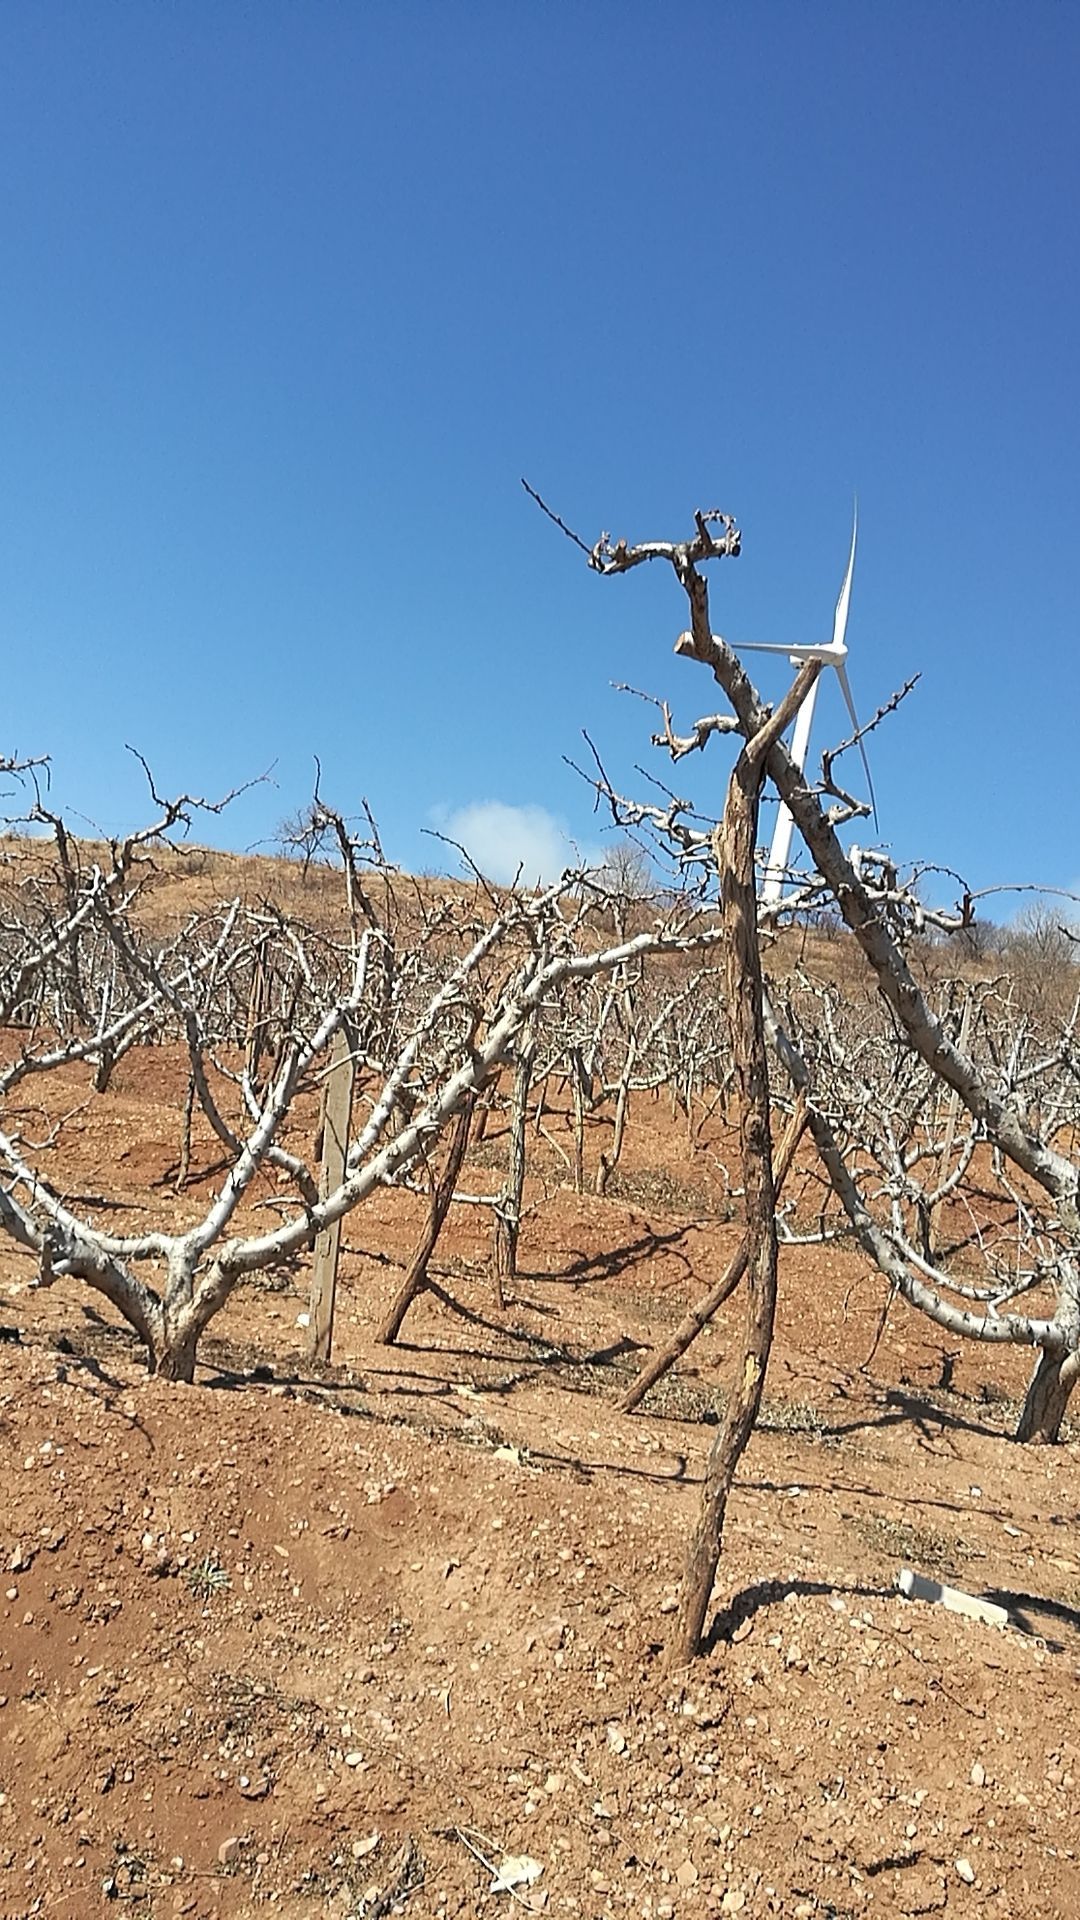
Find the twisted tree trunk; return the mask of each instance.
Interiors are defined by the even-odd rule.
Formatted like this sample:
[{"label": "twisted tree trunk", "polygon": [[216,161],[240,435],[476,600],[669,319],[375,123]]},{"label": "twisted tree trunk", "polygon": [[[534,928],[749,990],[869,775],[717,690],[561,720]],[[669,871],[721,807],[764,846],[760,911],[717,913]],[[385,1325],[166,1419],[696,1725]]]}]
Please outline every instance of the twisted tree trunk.
[{"label": "twisted tree trunk", "polygon": [[730,780],[723,819],[714,837],[714,855],[720,876],[728,1014],[739,1104],[739,1127],[745,1199],[748,1288],[744,1352],[729,1393],[723,1421],[710,1451],[697,1527],[691,1544],[668,1662],[675,1667],[687,1664],[698,1652],[719,1561],[727,1504],[734,1476],[758,1416],[772,1339],[776,1303],[777,1253],[768,1071],[754,867],[757,822],[766,756],[814,684],[821,665],[812,661],[801,671],[778,710],[741,751]]},{"label": "twisted tree trunk", "polygon": [[1018,1441],[1039,1444],[1057,1444],[1070,1397],[1080,1375],[1080,1352],[1063,1353],[1044,1350],[1040,1355],[1030,1382],[1015,1435]]}]

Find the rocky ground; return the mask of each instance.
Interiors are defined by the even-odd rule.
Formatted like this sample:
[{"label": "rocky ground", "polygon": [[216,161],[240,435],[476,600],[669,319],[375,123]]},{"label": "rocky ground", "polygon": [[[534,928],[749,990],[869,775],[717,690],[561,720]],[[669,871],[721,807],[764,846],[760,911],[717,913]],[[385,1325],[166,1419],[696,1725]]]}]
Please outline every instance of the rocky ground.
[{"label": "rocky ground", "polygon": [[[1007,1437],[1026,1369],[1022,1356],[944,1352],[930,1328],[895,1306],[867,1370],[883,1299],[855,1253],[806,1249],[784,1257],[780,1332],[765,1409],[731,1506],[709,1651],[690,1671],[670,1673],[662,1655],[739,1303],[636,1416],[615,1408],[642,1355],[718,1272],[738,1229],[688,1191],[684,1142],[659,1104],[639,1116],[617,1198],[553,1192],[528,1221],[519,1285],[503,1313],[493,1310],[475,1209],[439,1250],[447,1299],[423,1298],[393,1351],[372,1341],[419,1217],[411,1198],[383,1195],[350,1223],[333,1367],[317,1374],[303,1361],[304,1270],[241,1290],[209,1332],[195,1388],[148,1381],[136,1346],[108,1309],[69,1281],[35,1295],[26,1262],[4,1252],[0,1276],[0,1912],[5,1916],[280,1916],[623,1915],[672,1920],[719,1914],[1062,1916],[1080,1911],[1075,1821],[1080,1657],[1077,1446],[1020,1452]],[[134,1203],[157,1192],[175,1122],[167,1092],[128,1081],[127,1141],[85,1125],[85,1180],[125,1182]],[[1002,1601],[1012,1623],[1001,1630],[896,1594],[903,1565]]]}]

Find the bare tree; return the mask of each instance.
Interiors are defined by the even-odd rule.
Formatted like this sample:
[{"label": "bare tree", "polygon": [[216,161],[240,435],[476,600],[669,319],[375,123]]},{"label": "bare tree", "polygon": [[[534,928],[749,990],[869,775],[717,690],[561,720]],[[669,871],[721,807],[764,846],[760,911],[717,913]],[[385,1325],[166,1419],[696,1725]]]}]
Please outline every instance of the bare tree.
[{"label": "bare tree", "polygon": [[727,1505],[734,1476],[757,1419],[772,1342],[776,1302],[778,1259],[762,973],[757,924],[754,853],[760,797],[769,747],[792,720],[822,669],[813,661],[802,669],[786,698],[741,751],[731,776],[723,821],[715,839],[715,859],[720,878],[725,965],[733,1060],[739,1095],[739,1126],[745,1202],[747,1297],[744,1352],[729,1389],[723,1420],[709,1454],[698,1521],[691,1545],[670,1655],[675,1664],[684,1664],[697,1653],[716,1575]]},{"label": "bare tree", "polygon": [[[155,862],[172,831],[186,827],[198,803],[186,796],[163,804],[155,822],[88,864],[53,815],[50,861],[40,844],[8,889],[6,960],[0,992],[7,1019],[32,995],[37,1010],[15,1058],[0,1073],[0,1161],[8,1177],[0,1192],[0,1227],[36,1262],[39,1287],[71,1275],[105,1296],[142,1338],[152,1367],[168,1379],[191,1380],[201,1334],[243,1277],[306,1252],[314,1236],[361,1204],[377,1187],[408,1182],[446,1128],[517,1054],[523,1035],[561,995],[652,953],[677,953],[715,944],[717,935],[674,908],[627,938],[597,946],[588,935],[586,904],[571,906],[564,882],[538,895],[496,895],[478,883],[461,891],[399,888],[372,832],[354,840],[340,816],[320,802],[321,824],[337,843],[347,907],[344,937],[337,912],[324,924],[234,900],[162,933],[154,903]],[[43,1143],[26,1125],[27,1094],[85,1062],[97,1074],[103,1060],[167,1039],[185,1049],[195,1104],[226,1153],[228,1170],[195,1221],[166,1216],[142,1233],[115,1232],[80,1214],[42,1170],[41,1154],[63,1155],[63,1113]],[[321,1196],[306,1122],[338,1032],[347,1034],[358,1072],[356,1101],[364,1111],[336,1189]],[[267,1031],[257,1074],[245,1049],[254,969],[273,983],[260,1015]],[[278,1224],[262,1231],[252,1210],[258,1195],[279,1214]]]},{"label": "bare tree", "polygon": [[638,842],[624,833],[606,851],[602,865],[595,870],[590,877],[598,890],[624,903],[649,901],[657,895],[658,887],[646,849]]},{"label": "bare tree", "polygon": [[[863,1192],[813,1085],[813,1072],[781,1022],[773,1021],[774,1044],[808,1102],[808,1126],[853,1232],[901,1297],[950,1332],[985,1341],[1017,1343],[1037,1348],[1039,1357],[1018,1429],[1020,1438],[1055,1440],[1080,1368],[1080,1165],[1016,1098],[1010,1070],[978,1061],[964,1050],[919,985],[905,949],[932,927],[955,928],[966,918],[931,911],[884,854],[842,845],[837,828],[866,810],[837,784],[836,753],[825,755],[820,780],[813,785],[795,765],[782,737],[771,742],[765,766],[776,791],[789,807],[813,863],[812,874],[798,876],[782,911],[799,913],[831,902],[849,928],[889,1012],[897,1044],[967,1111],[970,1128],[1016,1181],[1012,1202],[1022,1215],[1030,1185],[1044,1197],[1037,1279],[1052,1295],[1045,1314],[1003,1313],[994,1292],[949,1299],[950,1275],[921,1264],[892,1218],[882,1218]],[[748,742],[760,737],[770,715],[737,656],[710,628],[704,565],[739,551],[739,532],[728,515],[697,514],[694,535],[682,542],[613,543],[607,534],[586,551],[591,568],[603,575],[619,575],[658,559],[672,567],[687,599],[691,623],[676,643],[676,654],[708,669],[727,697],[731,714],[709,715],[680,737],[669,722],[659,738],[676,761],[734,728]],[[666,803],[629,801],[615,792],[602,769],[597,783],[621,825],[651,829],[664,839],[685,871],[698,871],[707,887],[714,848],[710,828],[687,802],[669,794]]]}]

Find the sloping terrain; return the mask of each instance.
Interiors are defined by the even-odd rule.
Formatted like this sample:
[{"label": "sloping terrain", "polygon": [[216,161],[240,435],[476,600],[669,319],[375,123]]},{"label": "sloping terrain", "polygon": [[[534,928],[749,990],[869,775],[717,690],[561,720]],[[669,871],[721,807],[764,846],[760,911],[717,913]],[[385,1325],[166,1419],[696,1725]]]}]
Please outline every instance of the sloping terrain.
[{"label": "sloping terrain", "polygon": [[[238,1290],[207,1336],[194,1389],[147,1381],[138,1348],[104,1304],[67,1280],[32,1294],[30,1263],[0,1248],[0,1915],[244,1916],[550,1914],[601,1915],[1066,1915],[1080,1909],[1075,1823],[1080,1612],[1076,1446],[1022,1452],[1006,1438],[1027,1368],[1023,1354],[943,1349],[932,1327],[893,1305],[878,1343],[883,1290],[852,1251],[803,1249],[783,1255],[780,1327],[762,1427],[749,1448],[729,1517],[712,1648],[691,1671],[672,1676],[661,1657],[740,1300],[633,1417],[614,1406],[643,1356],[717,1273],[736,1241],[709,1143],[691,1148],[664,1101],[641,1101],[610,1199],[552,1188],[525,1223],[519,1280],[503,1313],[493,1310],[482,1212],[457,1209],[437,1255],[441,1297],[422,1298],[393,1350],[372,1340],[420,1221],[419,1199],[383,1193],[348,1221],[333,1367],[315,1374],[303,1359],[304,1264]],[[121,1119],[105,1131],[91,1109],[68,1130],[68,1176],[142,1211],[160,1209],[175,1151],[176,1097],[166,1072],[130,1059],[117,1072]],[[1015,1623],[1003,1632],[897,1596],[903,1564],[1006,1601]],[[491,1892],[503,1856],[534,1859],[541,1877]],[[202,1169],[178,1207],[204,1201],[211,1146]]]}]

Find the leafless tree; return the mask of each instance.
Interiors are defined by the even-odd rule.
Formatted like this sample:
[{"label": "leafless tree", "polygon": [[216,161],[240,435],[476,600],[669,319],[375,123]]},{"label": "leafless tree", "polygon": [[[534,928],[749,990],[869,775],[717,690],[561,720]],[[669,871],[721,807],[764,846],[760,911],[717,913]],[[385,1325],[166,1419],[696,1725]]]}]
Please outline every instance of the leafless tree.
[{"label": "leafless tree", "polygon": [[[168,1378],[191,1380],[201,1334],[243,1277],[300,1255],[318,1233],[362,1203],[378,1187],[410,1181],[444,1131],[498,1072],[516,1058],[523,1038],[563,996],[648,954],[680,953],[716,944],[716,934],[674,908],[622,939],[599,945],[590,936],[587,905],[572,891],[580,875],[536,895],[496,894],[479,882],[461,890],[408,888],[389,870],[371,830],[354,839],[340,816],[319,800],[319,826],[337,846],[347,911],[304,922],[279,907],[226,903],[164,932],[155,913],[153,879],[168,835],[187,827],[199,803],[184,796],[164,803],[152,824],[88,863],[58,817],[33,811],[52,839],[10,866],[0,1004],[8,1021],[30,995],[36,1011],[12,1058],[0,1069],[0,1227],[35,1260],[39,1287],[71,1275],[107,1297],[143,1340],[152,1367]],[[83,1063],[101,1080],[101,1063],[167,1039],[186,1050],[194,1102],[225,1151],[228,1170],[195,1222],[166,1217],[142,1233],[115,1232],[78,1212],[41,1165],[63,1156],[63,1113],[42,1141],[29,1125],[28,1091]],[[322,1196],[304,1111],[311,1108],[338,1031],[346,1033],[358,1071],[357,1098],[363,1112],[337,1188]],[[267,1032],[257,1074],[245,1044],[256,968],[271,982],[260,1016]],[[256,1196],[278,1213],[278,1223],[259,1231]]]},{"label": "leafless tree", "polygon": [[[886,854],[842,845],[838,828],[868,811],[838,784],[839,749],[825,755],[817,783],[804,777],[735,652],[711,629],[706,567],[740,551],[740,535],[729,515],[696,513],[694,533],[686,541],[629,543],[603,534],[591,548],[557,520],[603,576],[620,575],[657,560],[671,566],[687,600],[689,625],[676,642],[676,655],[710,670],[731,711],[706,716],[679,735],[664,703],[664,728],[655,738],[677,762],[732,731],[744,740],[720,832],[675,793],[644,802],[618,795],[599,762],[595,783],[618,825],[656,833],[703,892],[717,885],[727,916],[728,995],[740,994],[744,1026],[731,1006],[736,1071],[740,1082],[750,1303],[743,1375],[736,1379],[709,1470],[673,1647],[680,1659],[695,1649],[712,1587],[730,1478],[755,1416],[769,1340],[775,1275],[776,1231],[764,1069],[758,1063],[762,1030],[805,1108],[808,1131],[854,1235],[898,1294],[952,1334],[1033,1346],[1040,1354],[1018,1429],[1019,1438],[1055,1440],[1080,1368],[1080,1167],[1015,1091],[1016,1054],[987,1070],[922,990],[908,954],[929,928],[957,928],[970,916],[970,906],[953,918],[925,907],[916,875],[906,880]],[[857,1154],[873,1097],[864,1076],[849,1074],[847,1141],[818,1085],[816,1057],[807,1057],[754,976],[762,923],[756,923],[753,956],[744,937],[749,884],[746,849],[735,829],[757,812],[745,796],[765,773],[790,810],[813,865],[810,876],[793,874],[783,908],[766,911],[764,921],[833,905],[856,942],[889,1015],[893,1058],[908,1068],[890,1099],[904,1104],[904,1140],[887,1118],[875,1137],[888,1140],[889,1180],[869,1192]],[[988,1149],[1030,1255],[1015,1285],[975,1288],[922,1252],[909,1228],[912,1210],[927,1225],[981,1142]],[[928,1114],[939,1090],[950,1103],[949,1140],[928,1139]],[[1001,1311],[1032,1286],[1050,1292],[1046,1314]],[[912,1171],[928,1154],[936,1169],[930,1191],[911,1192]],[[937,1171],[956,1150],[956,1109],[966,1112],[956,1165]],[[1033,1223],[1032,1190],[1043,1202]],[[871,726],[896,704],[900,694],[882,708]],[[781,711],[790,714],[798,680]]]},{"label": "leafless tree", "polygon": [[[920,987],[906,950],[932,927],[957,928],[967,916],[930,910],[889,858],[878,851],[843,847],[838,829],[866,810],[838,785],[835,753],[826,755],[816,784],[800,772],[781,737],[768,749],[767,774],[789,808],[814,866],[809,877],[800,875],[784,905],[790,913],[831,902],[854,938],[889,1015],[896,1049],[917,1061],[943,1095],[954,1096],[973,1138],[984,1143],[1012,1189],[1017,1215],[1030,1208],[1032,1190],[1041,1197],[1042,1252],[1033,1269],[1051,1297],[1046,1313],[1002,1312],[1007,1302],[992,1290],[958,1302],[948,1273],[922,1264],[891,1215],[860,1187],[794,1035],[766,1008],[777,1054],[808,1101],[808,1127],[854,1234],[900,1296],[953,1335],[1033,1346],[1039,1356],[1017,1432],[1021,1438],[1055,1440],[1080,1368],[1080,1166],[1057,1133],[1050,1133],[1017,1095],[1011,1062],[975,1059]],[[591,568],[605,576],[620,575],[658,559],[672,567],[686,597],[691,622],[676,642],[676,655],[708,669],[726,697],[731,712],[701,719],[682,737],[669,725],[661,738],[675,761],[733,729],[747,741],[759,737],[770,715],[734,651],[710,627],[705,566],[739,551],[739,533],[728,515],[697,514],[694,535],[682,542],[613,543],[606,534],[587,552]],[[622,800],[602,774],[599,783],[620,823],[661,834],[684,866],[708,872],[712,832],[687,802],[669,795],[665,804]]]}]

